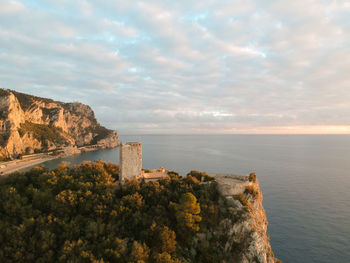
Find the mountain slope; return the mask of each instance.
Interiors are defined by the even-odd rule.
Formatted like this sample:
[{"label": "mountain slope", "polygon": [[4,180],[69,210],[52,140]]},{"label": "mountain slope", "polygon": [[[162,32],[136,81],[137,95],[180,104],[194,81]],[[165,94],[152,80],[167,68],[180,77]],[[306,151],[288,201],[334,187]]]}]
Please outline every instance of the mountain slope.
[{"label": "mountain slope", "polygon": [[58,102],[53,100],[29,95],[10,90],[6,90],[0,89],[0,158],[4,159],[17,157],[18,155],[49,151],[60,149],[73,146],[77,147],[96,144],[101,148],[112,147],[119,145],[117,132],[107,129],[99,124],[96,119],[93,110],[88,106],[77,102],[71,103]]}]

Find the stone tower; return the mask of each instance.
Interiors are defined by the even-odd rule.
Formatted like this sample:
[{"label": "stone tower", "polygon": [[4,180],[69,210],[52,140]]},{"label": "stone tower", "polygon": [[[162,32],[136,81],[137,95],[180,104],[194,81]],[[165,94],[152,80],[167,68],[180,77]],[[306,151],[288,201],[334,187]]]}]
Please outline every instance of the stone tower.
[{"label": "stone tower", "polygon": [[139,142],[127,142],[126,144],[122,144],[120,147],[120,172],[119,181],[122,182],[126,180],[124,179],[129,179],[129,180],[140,177],[141,176],[142,168],[142,144]]}]

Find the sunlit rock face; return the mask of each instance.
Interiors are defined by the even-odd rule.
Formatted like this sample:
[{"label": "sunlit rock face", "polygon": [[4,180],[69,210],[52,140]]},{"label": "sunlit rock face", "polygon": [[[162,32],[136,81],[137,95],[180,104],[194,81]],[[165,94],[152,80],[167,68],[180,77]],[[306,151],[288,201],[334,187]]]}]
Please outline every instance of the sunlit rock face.
[{"label": "sunlit rock face", "polygon": [[233,175],[215,174],[214,177],[218,185],[218,189],[221,195],[225,196],[229,201],[232,208],[232,215],[222,220],[216,230],[215,235],[222,238],[226,241],[223,247],[224,253],[231,253],[232,257],[227,262],[242,262],[247,263],[251,262],[270,263],[280,262],[273,254],[267,233],[267,227],[268,223],[262,202],[263,198],[258,179],[251,180],[250,176],[241,176]]},{"label": "sunlit rock face", "polygon": [[98,123],[95,117],[93,110],[88,106],[77,102],[71,103],[67,103],[57,102],[50,99],[41,98],[9,90],[0,89],[0,158],[4,159],[16,157],[23,154],[30,154],[36,152],[50,151],[75,146],[77,147],[97,144],[99,148],[115,147],[119,145],[119,141],[117,132],[105,128]]}]

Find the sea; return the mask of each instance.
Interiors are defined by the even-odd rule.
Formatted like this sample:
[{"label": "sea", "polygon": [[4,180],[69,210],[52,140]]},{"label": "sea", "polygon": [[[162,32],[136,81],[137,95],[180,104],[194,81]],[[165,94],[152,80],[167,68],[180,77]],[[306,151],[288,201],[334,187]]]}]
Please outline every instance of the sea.
[{"label": "sea", "polygon": [[[193,169],[214,173],[247,174],[251,172],[256,172],[264,197],[263,204],[266,211],[268,222],[268,232],[273,251],[276,257],[286,263],[350,263],[350,135],[134,135],[120,137],[123,142],[134,141],[142,142],[143,148],[143,168],[157,168],[162,167],[176,171],[181,175],[185,175]],[[43,164],[50,168],[54,168],[62,161],[78,164],[85,160],[95,160],[100,159],[111,162],[119,163],[119,148],[96,151],[49,161]]]}]

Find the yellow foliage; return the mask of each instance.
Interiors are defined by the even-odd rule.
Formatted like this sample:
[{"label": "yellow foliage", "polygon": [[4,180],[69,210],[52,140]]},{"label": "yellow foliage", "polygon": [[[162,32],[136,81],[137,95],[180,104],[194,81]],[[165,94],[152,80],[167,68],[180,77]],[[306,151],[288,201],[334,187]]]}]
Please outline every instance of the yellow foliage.
[{"label": "yellow foliage", "polygon": [[175,204],[176,214],[177,221],[181,228],[182,227],[183,227],[191,229],[194,231],[199,231],[199,227],[198,223],[203,219],[199,216],[200,212],[200,205],[197,201],[196,197],[191,193],[186,193],[181,196],[179,204]]}]

